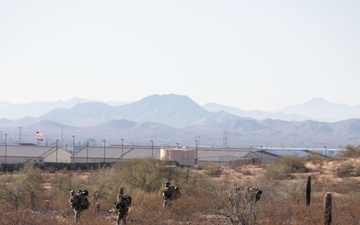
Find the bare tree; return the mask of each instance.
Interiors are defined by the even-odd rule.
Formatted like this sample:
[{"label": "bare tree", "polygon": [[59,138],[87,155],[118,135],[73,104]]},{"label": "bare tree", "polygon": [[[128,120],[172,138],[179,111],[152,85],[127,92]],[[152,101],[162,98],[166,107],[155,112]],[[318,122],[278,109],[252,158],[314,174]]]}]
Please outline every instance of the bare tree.
[{"label": "bare tree", "polygon": [[2,181],[0,185],[0,200],[4,202],[9,204],[15,208],[15,210],[18,210],[20,203],[25,202],[25,196],[30,196],[29,201],[27,201],[34,205],[35,195],[36,191],[40,189],[41,171],[33,166],[33,165],[29,163],[25,164],[23,169],[21,169],[19,173],[13,176],[5,178]]},{"label": "bare tree", "polygon": [[247,201],[243,192],[239,188],[234,186],[231,189],[227,199],[226,199],[219,194],[218,197],[218,205],[216,210],[216,214],[219,220],[225,221],[226,224],[241,225],[247,225],[256,224],[257,216],[257,209],[255,201]]},{"label": "bare tree", "polygon": [[8,180],[1,184],[1,200],[11,205],[16,209],[14,210],[18,210],[20,202],[26,190],[26,183],[28,180],[28,176],[20,176],[22,177],[18,177],[13,180]]}]

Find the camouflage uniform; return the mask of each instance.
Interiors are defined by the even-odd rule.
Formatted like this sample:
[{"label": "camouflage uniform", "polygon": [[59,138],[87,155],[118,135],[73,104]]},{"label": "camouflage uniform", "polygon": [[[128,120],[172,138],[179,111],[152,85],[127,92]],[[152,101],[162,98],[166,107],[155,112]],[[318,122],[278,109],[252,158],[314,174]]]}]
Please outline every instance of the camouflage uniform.
[{"label": "camouflage uniform", "polygon": [[260,200],[262,194],[262,190],[259,189],[255,187],[251,186],[246,186],[245,189],[245,199],[247,203],[255,203]]},{"label": "camouflage uniform", "polygon": [[81,210],[80,205],[81,201],[81,197],[77,195],[76,194],[74,190],[73,189],[70,193],[71,197],[70,196],[69,202],[75,214],[75,222],[78,222],[80,219]]},{"label": "camouflage uniform", "polygon": [[165,188],[163,190],[163,207],[170,206],[172,206],[173,199],[174,200],[181,197],[182,195],[179,188],[177,187],[171,186],[169,181],[166,181],[165,186]]},{"label": "camouflage uniform", "polygon": [[121,187],[119,193],[118,197],[117,195],[117,200],[115,204],[115,206],[118,211],[118,216],[117,225],[121,225],[120,224],[122,220],[124,225],[127,223],[127,219],[129,208],[128,204],[126,200],[126,197],[124,193],[123,187]]},{"label": "camouflage uniform", "polygon": [[174,187],[170,185],[170,183],[171,182],[167,181],[166,180],[165,187],[163,190],[163,207],[168,206],[166,205],[171,206],[172,204],[172,200],[171,198],[173,193]]}]

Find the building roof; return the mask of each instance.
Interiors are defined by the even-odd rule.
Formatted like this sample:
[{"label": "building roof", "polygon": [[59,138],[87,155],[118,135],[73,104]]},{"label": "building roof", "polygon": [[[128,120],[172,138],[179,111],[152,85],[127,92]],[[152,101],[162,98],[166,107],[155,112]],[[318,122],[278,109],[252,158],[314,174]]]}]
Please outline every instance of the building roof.
[{"label": "building roof", "polygon": [[[140,158],[151,157],[160,158],[160,150],[162,147],[157,146],[153,146],[127,145],[121,146],[121,145],[105,147],[105,158],[110,159],[121,159],[122,157],[125,159],[136,158]],[[205,148],[201,147],[203,148],[198,148],[198,156],[199,160],[205,160],[218,161],[220,156],[220,161],[229,161],[244,157],[247,154],[254,149],[223,149]],[[92,158],[104,158],[104,147],[97,147],[91,147],[85,148],[78,152],[74,157],[78,157],[85,158],[85,157]],[[186,149],[180,149],[183,150],[189,150],[195,148],[188,148]]]},{"label": "building roof", "polygon": [[9,157],[25,157],[34,158],[45,157],[57,150],[55,149],[57,148],[52,146],[48,147],[46,146],[26,145],[6,145],[8,146],[3,145],[1,146],[0,147],[0,155],[1,157],[5,156],[5,147],[6,149],[6,156]]},{"label": "building roof", "polygon": [[116,159],[125,158],[130,159],[128,158],[147,157],[151,157],[152,155],[157,158],[159,158],[160,152],[159,154],[160,150],[159,147],[154,146],[153,148],[146,146],[142,146],[124,145],[123,147],[121,146],[110,146],[103,148],[105,147],[90,147],[82,149],[82,150],[75,154],[74,158],[78,157],[85,158],[85,157],[94,158],[103,158],[104,156],[104,149],[105,151],[105,158],[110,159]]},{"label": "building roof", "polygon": [[[163,147],[156,146],[126,145],[119,145],[115,146],[93,146],[84,148],[75,154],[74,158],[104,158],[104,149],[105,151],[105,158],[117,160],[123,157],[124,159],[137,158],[154,157],[158,159],[160,158],[160,149]],[[221,162],[232,161],[240,158],[244,158],[251,153],[257,154],[262,151],[263,154],[267,154],[276,157],[287,155],[293,155],[304,156],[311,153],[314,153],[314,151],[295,149],[270,149],[260,150],[248,148],[224,148],[198,147],[198,160],[201,161],[223,161]],[[44,158],[56,151],[56,147],[52,146],[22,145],[0,145],[0,157],[5,157],[5,147],[6,149],[6,156],[11,157],[41,158]],[[191,148],[179,149],[182,150],[193,150],[196,148],[192,147]],[[58,149],[65,150],[59,147]]]},{"label": "building roof", "polygon": [[95,158],[103,158],[104,156],[104,149],[105,151],[105,158],[116,158],[116,159],[121,157],[121,148],[107,147],[89,147],[83,149],[74,155],[75,159],[77,157],[86,158],[84,157]]},{"label": "building roof", "polygon": [[242,158],[249,153],[250,149],[212,149],[206,148],[208,149],[198,149],[198,156],[199,160],[204,161],[204,160],[211,161],[230,161]]},{"label": "building roof", "polygon": [[152,149],[137,148],[133,148],[129,149],[129,150],[125,155],[124,153],[124,158],[135,158],[148,157],[152,157],[159,158],[160,154],[160,149],[154,147],[152,151]]},{"label": "building roof", "polygon": [[276,155],[280,156],[295,155],[302,157],[307,155],[312,152],[305,150],[264,150],[264,152],[266,152]]}]

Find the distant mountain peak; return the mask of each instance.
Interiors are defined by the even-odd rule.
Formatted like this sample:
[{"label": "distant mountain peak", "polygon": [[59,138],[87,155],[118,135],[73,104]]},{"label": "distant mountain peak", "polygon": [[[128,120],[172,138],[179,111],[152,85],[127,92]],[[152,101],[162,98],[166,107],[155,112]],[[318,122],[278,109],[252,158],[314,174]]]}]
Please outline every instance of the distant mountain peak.
[{"label": "distant mountain peak", "polygon": [[180,95],[172,94],[167,94],[165,95],[152,95],[144,98],[132,104],[133,105],[137,106],[141,105],[148,108],[149,110],[160,109],[174,110],[180,112],[186,112],[190,109],[191,112],[194,112],[194,108],[197,111],[203,111],[200,113],[205,113],[206,111],[189,97]]},{"label": "distant mountain peak", "polygon": [[307,103],[317,103],[315,104],[322,103],[331,103],[329,102],[323,98],[319,97],[314,97],[316,98],[313,98],[306,102]]},{"label": "distant mountain peak", "polygon": [[353,107],[343,104],[336,103],[332,103],[328,101],[323,98],[317,97],[318,98],[313,98],[306,102],[302,104],[290,106],[279,110],[276,112],[281,112],[287,114],[295,114],[303,116],[309,116],[312,120],[333,122],[347,119],[359,117],[360,113],[359,110]]},{"label": "distant mountain peak", "polygon": [[[9,141],[16,142],[19,134],[19,127],[23,128],[21,140],[34,140],[34,129],[43,132],[47,143],[54,145],[56,140],[61,138],[63,144],[74,144],[71,135],[76,135],[76,141],[85,143],[90,140],[95,144],[106,138],[107,143],[119,143],[123,138],[126,142],[148,144],[150,139],[162,145],[170,145],[178,142],[184,145],[194,145],[194,139],[201,136],[202,145],[216,146],[223,145],[225,139],[221,132],[226,132],[226,144],[228,136],[230,145],[245,146],[261,145],[266,146],[278,145],[299,146],[336,146],[355,143],[359,136],[360,128],[360,120],[342,121],[333,124],[314,121],[313,118],[324,118],[335,119],[351,115],[360,115],[359,108],[338,104],[331,103],[322,98],[314,98],[305,103],[289,107],[287,112],[265,112],[256,110],[248,111],[213,103],[201,106],[188,97],[174,94],[167,94],[163,95],[152,95],[135,102],[118,106],[114,106],[98,101],[87,101],[72,105],[67,101],[49,105],[39,103],[35,105],[43,110],[45,106],[49,108],[57,107],[37,118],[27,117],[15,120],[0,119],[0,125],[4,132],[8,133]],[[18,112],[24,112],[28,113],[33,105],[29,104],[24,109],[24,105],[10,105]],[[301,119],[301,114],[308,119]],[[74,102],[80,99],[74,97]],[[0,111],[9,112],[5,109]]]}]

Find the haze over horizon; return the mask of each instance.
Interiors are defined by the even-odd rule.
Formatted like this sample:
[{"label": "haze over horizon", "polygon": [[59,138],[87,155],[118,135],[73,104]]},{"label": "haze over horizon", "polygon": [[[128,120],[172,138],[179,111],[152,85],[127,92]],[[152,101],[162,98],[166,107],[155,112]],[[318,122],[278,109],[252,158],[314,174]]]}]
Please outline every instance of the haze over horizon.
[{"label": "haze over horizon", "polygon": [[309,2],[277,1],[166,1],[138,1],[120,2],[111,0],[103,1],[72,1],[66,0],[58,2],[41,0],[37,1],[0,1],[0,71],[1,77],[0,100],[15,103],[25,103],[41,101],[65,101],[75,97],[106,102],[133,102],[154,94],[174,94],[188,96],[199,104],[216,103],[248,110],[274,111],[288,106],[300,104],[319,97],[331,102],[353,106],[360,104],[358,87],[360,70],[360,1],[332,1],[318,0]]},{"label": "haze over horizon", "polygon": [[[148,97],[153,96],[152,95],[148,96],[145,96],[139,99],[132,102],[128,101],[111,101],[83,98],[75,96],[64,100],[60,99],[52,101],[53,100],[45,101],[35,101],[27,102],[15,103],[7,101],[4,101],[0,99],[0,102],[7,102],[15,105],[18,104],[23,104],[46,103],[57,103],[61,102],[65,103],[74,100],[82,100],[96,102],[100,102],[108,104],[113,106],[117,106],[130,103],[130,104]],[[331,102],[324,98],[320,97],[315,97],[313,98],[307,100],[307,101],[296,104],[289,105],[282,107],[284,108],[273,110],[267,112],[275,112],[278,110],[284,109],[285,108],[303,104],[307,103],[311,101],[323,101],[328,102],[331,104],[340,104],[352,107],[352,105],[348,105],[343,103]],[[242,110],[244,109],[235,106],[222,104],[223,103],[213,102],[207,102],[203,104],[199,104],[200,103],[194,102],[200,105],[200,106],[208,104],[213,104],[222,105],[228,107],[234,107]],[[163,94],[166,95],[176,95],[178,94],[171,93],[169,94]],[[192,100],[191,96],[182,95],[188,97]],[[353,106],[360,106],[360,104],[356,105]],[[257,108],[253,109],[256,110],[260,110]],[[159,94],[155,94],[153,95],[157,95]]]}]

